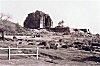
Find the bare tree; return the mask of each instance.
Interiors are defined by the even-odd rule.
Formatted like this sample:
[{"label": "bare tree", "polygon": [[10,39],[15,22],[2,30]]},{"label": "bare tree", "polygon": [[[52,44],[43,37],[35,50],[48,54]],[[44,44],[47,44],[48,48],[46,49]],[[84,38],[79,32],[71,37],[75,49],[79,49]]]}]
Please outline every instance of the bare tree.
[{"label": "bare tree", "polygon": [[10,20],[11,16],[9,15],[5,15],[6,17],[5,21],[6,19],[8,21],[9,18]]},{"label": "bare tree", "polygon": [[0,19],[1,21],[4,16],[4,14],[2,13],[0,13]]},{"label": "bare tree", "polygon": [[11,17],[10,15],[2,13],[0,13],[0,20],[4,20],[8,21]]}]

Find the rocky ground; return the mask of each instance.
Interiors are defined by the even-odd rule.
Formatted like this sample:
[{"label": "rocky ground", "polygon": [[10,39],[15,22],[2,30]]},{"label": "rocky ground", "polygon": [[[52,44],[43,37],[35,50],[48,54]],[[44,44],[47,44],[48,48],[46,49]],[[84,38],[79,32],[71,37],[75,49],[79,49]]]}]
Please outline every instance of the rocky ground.
[{"label": "rocky ground", "polygon": [[[39,46],[40,47],[39,50],[39,60],[37,60],[35,56],[11,56],[11,60],[9,61],[7,56],[0,56],[0,66],[100,66],[100,55],[99,53],[89,52],[91,51],[80,50],[77,48],[72,47],[66,48],[50,49],[42,48]],[[0,41],[0,47],[6,47],[10,46],[12,47],[16,47],[16,44],[20,42],[21,41]],[[26,41],[22,41],[22,44],[19,44],[18,48],[19,47],[24,47],[22,48],[27,47],[29,47],[36,48],[37,44],[36,46],[35,41],[38,39],[34,39],[33,44],[30,44],[32,43]],[[33,51],[33,53],[36,53],[36,50],[22,50],[24,54],[25,52],[27,53],[31,53],[31,51]],[[5,54],[9,51],[6,50],[0,50],[0,54]],[[12,50],[13,53],[13,51],[17,52],[17,50],[15,51],[16,50]]]},{"label": "rocky ground", "polygon": [[67,49],[59,49],[55,50],[51,49],[49,50],[43,49],[39,49],[39,60],[36,59],[36,57],[32,56],[31,57],[27,56],[20,56],[12,57],[12,59],[10,61],[6,58],[8,57],[4,57],[0,58],[0,66],[100,66],[100,55],[96,54],[92,54],[89,52],[84,51],[75,49],[76,48],[71,48]]},{"label": "rocky ground", "polygon": [[[29,36],[25,38],[26,37],[22,38],[18,38],[16,35],[17,39],[10,39],[10,37],[8,41],[8,37],[5,41],[0,41],[0,48],[7,48],[9,46],[15,48],[13,47],[26,48],[36,48],[38,45],[39,49],[39,59],[37,60],[35,56],[11,56],[11,60],[8,60],[8,56],[0,56],[0,66],[100,66],[100,52],[98,51],[99,52],[94,51],[90,51],[91,48],[89,44],[85,45],[84,44],[85,41],[82,40],[85,39],[87,41],[91,40],[91,37],[85,37],[87,38],[79,37],[73,37],[70,35],[63,35],[63,33],[59,33],[47,32],[43,32],[43,30],[41,31],[39,31],[41,35],[37,34],[35,38],[34,35],[29,37]],[[32,49],[34,50],[11,50],[11,53],[18,53],[18,51],[22,51],[19,53],[36,53],[36,49]],[[7,54],[8,52],[8,50],[0,50],[0,55],[3,54]],[[53,47],[51,47],[45,46],[45,43],[40,43],[42,42],[47,42],[50,44],[48,45],[54,44]],[[61,46],[57,47],[55,47],[57,41],[58,44],[61,44]],[[76,44],[72,42],[76,42],[74,41],[78,41],[79,43]],[[99,48],[99,44],[97,44],[96,48],[100,49]],[[85,51],[84,49],[83,47],[85,47]],[[81,41],[83,41],[83,42],[79,42]],[[34,32],[36,32],[35,30]],[[87,40],[88,39],[90,40]],[[89,51],[86,51],[87,50]]]}]

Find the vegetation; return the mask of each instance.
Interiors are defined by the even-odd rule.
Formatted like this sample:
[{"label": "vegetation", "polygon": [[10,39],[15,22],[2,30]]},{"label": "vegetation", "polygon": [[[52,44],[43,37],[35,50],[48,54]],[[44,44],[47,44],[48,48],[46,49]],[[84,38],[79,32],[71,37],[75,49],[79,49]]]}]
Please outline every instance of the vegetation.
[{"label": "vegetation", "polygon": [[19,33],[26,32],[26,30],[21,26],[17,23],[14,23],[8,20],[11,18],[9,15],[6,15],[2,13],[0,15],[0,30],[4,30],[6,34],[7,33],[11,33],[14,34],[15,33]]}]

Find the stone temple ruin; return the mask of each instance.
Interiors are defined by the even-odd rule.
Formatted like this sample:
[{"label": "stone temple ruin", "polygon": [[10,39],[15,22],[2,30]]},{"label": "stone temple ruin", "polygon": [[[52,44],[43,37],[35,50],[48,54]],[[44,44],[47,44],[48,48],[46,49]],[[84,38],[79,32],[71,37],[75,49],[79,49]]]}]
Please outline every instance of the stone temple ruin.
[{"label": "stone temple ruin", "polygon": [[[58,26],[57,26],[53,28],[52,25],[53,27],[53,22],[50,16],[49,15],[44,13],[45,12],[40,11],[36,10],[38,11],[28,14],[28,15],[25,20],[24,23],[24,27],[27,28],[32,29],[36,29],[40,28],[41,29],[45,29],[49,31],[56,32],[65,32],[66,34],[70,34],[71,32],[70,27],[64,27],[63,25],[64,21],[63,20],[58,23]],[[87,33],[87,29],[75,29],[74,27],[73,31],[77,32],[81,32],[82,30],[83,33]]]},{"label": "stone temple ruin", "polygon": [[53,23],[49,15],[42,12],[43,11],[38,11],[38,10],[34,13],[35,12],[28,14],[28,16],[26,18],[25,22],[24,20],[24,27],[27,28],[33,29],[44,28],[51,28],[53,24]]},{"label": "stone temple ruin", "polygon": [[40,28],[41,29],[45,29],[49,31],[58,32],[66,32],[70,33],[69,28],[70,27],[57,27],[53,28],[52,25],[53,27],[53,22],[50,16],[49,15],[44,13],[45,12],[40,11],[36,10],[38,11],[28,14],[28,15],[25,20],[24,22],[24,26],[25,28],[36,29]]}]

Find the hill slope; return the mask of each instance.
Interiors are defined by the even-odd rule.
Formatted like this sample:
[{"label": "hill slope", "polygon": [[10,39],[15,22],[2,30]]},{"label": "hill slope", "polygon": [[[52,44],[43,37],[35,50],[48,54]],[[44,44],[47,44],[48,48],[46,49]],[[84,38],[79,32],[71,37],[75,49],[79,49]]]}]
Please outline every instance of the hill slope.
[{"label": "hill slope", "polygon": [[21,26],[17,23],[14,23],[10,21],[6,20],[0,20],[0,30],[3,30],[7,33],[19,33],[26,32],[26,30]]}]

